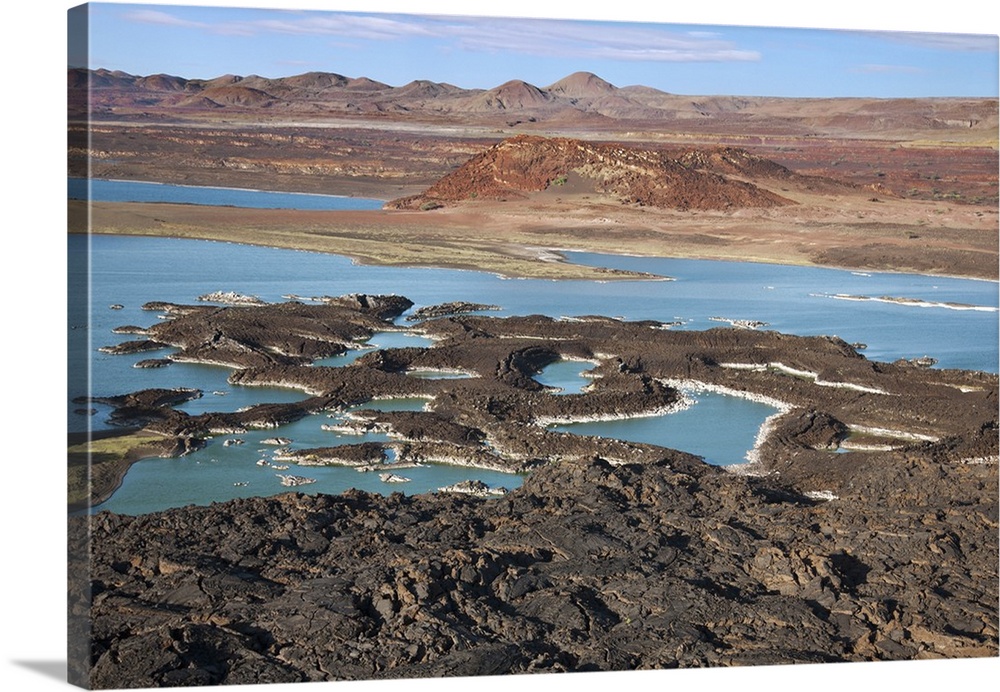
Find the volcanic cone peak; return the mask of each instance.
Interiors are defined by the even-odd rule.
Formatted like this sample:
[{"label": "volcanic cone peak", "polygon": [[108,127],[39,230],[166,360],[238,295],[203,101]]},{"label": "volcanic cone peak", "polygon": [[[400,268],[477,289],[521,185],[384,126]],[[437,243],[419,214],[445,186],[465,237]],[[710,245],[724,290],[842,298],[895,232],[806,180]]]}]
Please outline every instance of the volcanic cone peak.
[{"label": "volcanic cone peak", "polygon": [[537,87],[521,80],[511,80],[499,86],[482,93],[474,100],[482,107],[500,110],[521,110],[534,108],[546,104],[552,100],[551,96]]},{"label": "volcanic cone peak", "polygon": [[343,87],[348,84],[348,78],[340,74],[319,72],[314,71],[283,78],[282,80],[286,86],[302,88],[315,90],[320,89]]},{"label": "volcanic cone peak", "polygon": [[677,152],[629,148],[617,144],[597,143],[567,138],[547,138],[529,135],[520,135],[502,141],[475,156],[455,171],[437,182],[421,195],[390,202],[387,206],[394,208],[426,208],[467,200],[497,200],[524,199],[529,195],[566,182],[571,173],[590,191],[626,203],[684,210],[720,210],[753,207],[773,207],[794,202],[748,182],[745,178],[761,177],[770,178],[792,175],[787,169],[737,148],[726,148]]},{"label": "volcanic cone peak", "polygon": [[593,73],[587,72],[576,72],[546,87],[545,91],[573,98],[606,96],[617,91],[616,87]]},{"label": "volcanic cone peak", "polygon": [[[215,104],[226,106],[255,107],[265,107],[277,102],[273,96],[265,92],[255,88],[238,85],[232,86],[215,86],[205,89],[198,94],[190,97],[190,103],[196,103],[206,99]],[[182,102],[178,105],[188,105],[189,102]]]}]

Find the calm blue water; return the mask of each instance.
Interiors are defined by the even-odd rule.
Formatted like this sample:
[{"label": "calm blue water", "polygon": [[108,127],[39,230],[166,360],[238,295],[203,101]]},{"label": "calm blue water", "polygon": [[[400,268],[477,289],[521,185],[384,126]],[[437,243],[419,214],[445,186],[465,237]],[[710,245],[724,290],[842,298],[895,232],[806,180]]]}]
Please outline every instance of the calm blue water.
[{"label": "calm blue water", "polygon": [[543,369],[534,379],[541,384],[558,389],[552,393],[559,394],[578,394],[593,381],[583,375],[584,372],[593,368],[595,364],[590,362],[564,360],[553,363]]},{"label": "calm blue water", "polygon": [[[894,273],[863,272],[766,264],[613,256],[585,253],[564,253],[568,260],[579,264],[641,271],[677,278],[672,283],[652,284],[641,292],[624,285],[610,288],[628,308],[603,314],[625,313],[628,318],[683,319],[685,329],[704,329],[723,325],[708,319],[714,316],[765,321],[768,329],[800,335],[836,335],[850,343],[868,344],[863,354],[871,360],[885,361],[929,355],[939,360],[939,367],[998,372],[998,283]],[[910,298],[938,304],[948,303],[974,305],[980,310],[959,310],[946,307],[923,307],[871,301],[861,302],[836,299],[837,294]]]},{"label": "calm blue water", "polygon": [[[775,330],[804,335],[830,334],[869,345],[864,355],[873,360],[934,356],[941,366],[998,372],[998,289],[996,283],[883,273],[858,274],[848,271],[742,263],[638,258],[568,253],[568,259],[582,264],[639,270],[670,277],[673,281],[620,282],[507,280],[482,272],[438,269],[358,266],[345,257],[206,241],[110,236],[69,236],[70,258],[90,254],[90,316],[82,299],[87,276],[71,261],[70,329],[89,338],[91,358],[70,361],[70,395],[86,394],[83,374],[90,365],[94,395],[111,395],[149,387],[197,387],[206,394],[180,407],[190,413],[234,410],[254,403],[296,401],[305,397],[298,391],[276,388],[248,388],[229,385],[227,368],[179,363],[153,370],[132,368],[134,361],[161,356],[170,350],[127,356],[106,356],[95,349],[139,337],[111,333],[119,325],[150,326],[157,314],[140,310],[142,303],[156,299],[187,304],[209,291],[234,291],[280,302],[287,293],[306,296],[399,292],[415,302],[414,309],[459,299],[501,305],[498,316],[541,313],[555,317],[593,314],[684,323],[678,329],[704,329],[723,326],[710,317],[766,321]],[[274,431],[246,434],[247,444],[224,448],[219,438],[203,450],[182,459],[147,459],[131,467],[123,487],[102,507],[129,514],[191,503],[203,504],[232,497],[284,492],[272,470],[255,465],[260,456],[252,439],[277,435],[294,439],[293,446],[327,446],[361,440],[320,430],[327,416],[315,416]],[[569,431],[665,444],[700,454],[715,463],[743,462],[762,422],[774,409],[724,395],[699,393],[694,408],[663,418],[568,426]],[[413,482],[386,486],[374,475],[338,468],[292,468],[286,472],[318,478],[315,484],[298,488],[306,492],[338,492],[353,486],[380,492],[423,492],[469,477],[512,488],[521,483],[517,476],[438,466],[404,472]],[[588,383],[579,373],[593,366],[586,363],[559,363],[539,375],[539,381],[575,392]],[[840,300],[834,294],[905,297],[935,303],[963,303],[981,307],[981,311]],[[366,348],[429,344],[425,338],[388,332],[375,335]],[[92,418],[72,413],[78,405],[70,404],[70,430],[105,429],[106,406]],[[366,350],[360,349],[326,362],[345,365]],[[374,402],[372,406],[423,406],[422,400],[401,402]],[[734,437],[722,439],[717,422],[723,415]]]},{"label": "calm blue water", "polygon": [[746,455],[754,446],[757,433],[766,418],[776,413],[776,409],[767,405],[732,396],[711,392],[684,393],[695,401],[691,407],[668,415],[616,421],[592,422],[553,426],[552,430],[577,434],[619,438],[631,441],[672,447],[702,456],[707,462],[723,466],[746,463],[748,459]]},{"label": "calm blue water", "polygon": [[[125,202],[159,202],[252,208],[319,210],[380,209],[383,204],[381,200],[314,194],[273,192],[241,189],[177,185],[130,181],[91,179],[89,196],[92,201]],[[68,178],[68,195],[70,199],[88,199],[87,179]]]},{"label": "calm blue water", "polygon": [[[395,473],[410,479],[409,483],[387,484],[381,481],[377,473],[362,473],[350,468],[288,465],[287,469],[274,468],[288,463],[272,459],[276,447],[261,442],[276,435],[293,440],[287,447],[297,449],[367,442],[388,442],[384,434],[347,435],[321,430],[320,425],[337,422],[326,415],[314,415],[277,430],[257,431],[219,437],[202,450],[181,458],[158,458],[142,460],[131,467],[120,489],[105,503],[96,509],[128,514],[136,514],[192,504],[206,504],[240,497],[267,496],[295,490],[306,493],[338,493],[352,487],[384,494],[395,491],[409,494],[427,492],[471,478],[480,480],[491,486],[516,487],[521,483],[520,477],[509,474],[439,465],[402,469]],[[408,399],[397,401],[374,402],[363,407],[387,410],[420,410],[425,401]],[[290,474],[314,479],[316,483],[290,488],[282,486],[278,474]],[[223,441],[235,437],[244,440],[242,445],[224,446]],[[267,459],[269,465],[261,466],[256,462]]]}]

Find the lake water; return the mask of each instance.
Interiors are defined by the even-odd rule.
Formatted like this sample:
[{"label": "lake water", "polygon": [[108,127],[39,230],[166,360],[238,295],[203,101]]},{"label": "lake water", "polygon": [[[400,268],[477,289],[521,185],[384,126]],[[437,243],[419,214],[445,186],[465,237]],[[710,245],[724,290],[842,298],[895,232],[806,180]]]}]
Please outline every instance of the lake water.
[{"label": "lake water", "polygon": [[158,202],[268,209],[334,210],[357,209],[379,209],[384,204],[381,200],[317,194],[290,193],[228,188],[176,185],[131,181],[92,179],[88,190],[88,179],[68,178],[68,195],[70,199],[89,199],[96,201]]},{"label": "lake water", "polygon": [[553,388],[553,394],[580,394],[592,381],[584,374],[597,364],[587,361],[560,360],[547,366],[534,379],[545,386]]},{"label": "lake water", "polygon": [[552,430],[577,434],[619,438],[634,442],[646,443],[676,448],[701,456],[709,463],[725,466],[748,462],[747,453],[754,447],[758,431],[768,417],[776,413],[776,408],[743,398],[709,391],[685,391],[684,395],[692,404],[688,407],[665,416],[645,417],[622,420],[578,423],[552,426]]},{"label": "lake water", "polygon": [[[305,396],[296,390],[230,386],[226,367],[176,363],[161,369],[134,369],[133,362],[169,353],[169,349],[130,356],[110,356],[95,349],[138,337],[111,333],[115,327],[128,324],[148,327],[157,314],[139,309],[147,300],[193,303],[198,296],[215,291],[234,291],[278,302],[287,294],[307,296],[355,293],[401,293],[415,302],[415,308],[458,300],[500,305],[497,315],[544,314],[555,317],[594,314],[682,323],[677,329],[705,329],[724,326],[712,317],[768,322],[768,328],[803,335],[832,334],[869,345],[864,355],[876,361],[932,355],[941,366],[998,372],[998,290],[995,282],[743,263],[657,259],[566,253],[568,260],[582,264],[639,270],[674,279],[670,281],[623,282],[508,280],[483,272],[438,269],[360,266],[339,256],[203,241],[157,238],[70,235],[70,258],[91,255],[90,275],[70,261],[70,330],[87,338],[89,358],[77,355],[70,363],[70,397],[86,394],[84,373],[89,366],[95,395],[112,395],[149,387],[197,387],[205,395],[179,407],[187,412],[230,411],[255,403],[300,401]],[[132,466],[121,489],[100,508],[133,514],[181,505],[284,492],[273,469],[255,465],[261,457],[257,437],[281,436],[293,439],[293,447],[331,446],[365,439],[322,431],[319,426],[331,422],[324,414],[272,431],[242,435],[246,444],[224,448],[219,437],[201,451],[180,459],[147,459]],[[610,436],[676,447],[721,464],[743,463],[761,424],[775,409],[746,400],[713,393],[695,393],[696,405],[670,416],[564,428],[576,433]],[[379,492],[425,492],[470,477],[511,488],[521,484],[518,476],[440,466],[405,471],[411,483],[386,485],[375,476],[344,468],[293,468],[285,472],[317,478],[317,482],[297,489],[306,492],[339,492],[352,486]],[[550,365],[538,380],[569,393],[586,386],[589,363],[571,362]],[[429,345],[426,339],[397,332],[377,333],[365,348],[323,362],[343,366],[371,348]],[[91,418],[71,412],[79,405],[69,404],[69,430],[106,429],[106,406]],[[847,300],[844,296],[889,296],[922,302],[911,303]],[[372,406],[423,406],[421,401],[374,402]],[[90,316],[85,291],[89,278]]]},{"label": "lake water", "polygon": [[[750,263],[614,256],[585,253],[564,253],[569,260],[579,264],[649,272],[678,279],[639,291],[622,285],[614,291],[628,307],[627,317],[672,314],[686,323],[680,328],[703,329],[721,325],[710,320],[710,316],[765,321],[768,329],[800,335],[836,335],[850,343],[866,343],[865,357],[883,362],[929,355],[939,360],[939,367],[998,372],[998,283],[992,282],[885,272],[868,272]],[[905,298],[917,303],[846,300],[848,296]]]},{"label": "lake water", "polygon": [[[409,494],[427,492],[471,478],[480,480],[491,486],[517,487],[522,480],[515,475],[450,466],[434,465],[398,470],[396,474],[410,479],[407,483],[385,484],[375,472],[364,473],[345,467],[299,466],[272,458],[278,448],[262,441],[277,436],[290,439],[289,450],[367,442],[389,442],[385,434],[348,435],[325,431],[319,426],[338,422],[336,418],[319,413],[275,430],[257,431],[218,437],[202,450],[180,458],[158,458],[142,460],[131,467],[121,487],[110,500],[97,508],[128,514],[136,514],[192,504],[203,504],[242,497],[267,496],[295,490],[308,493],[339,493],[351,487],[384,494],[397,490]],[[361,408],[379,408],[385,410],[420,410],[425,401],[409,400],[374,402]],[[290,474],[314,479],[315,483],[294,488],[282,487],[279,475]],[[240,445],[224,446],[223,441],[235,438],[243,440]]]}]

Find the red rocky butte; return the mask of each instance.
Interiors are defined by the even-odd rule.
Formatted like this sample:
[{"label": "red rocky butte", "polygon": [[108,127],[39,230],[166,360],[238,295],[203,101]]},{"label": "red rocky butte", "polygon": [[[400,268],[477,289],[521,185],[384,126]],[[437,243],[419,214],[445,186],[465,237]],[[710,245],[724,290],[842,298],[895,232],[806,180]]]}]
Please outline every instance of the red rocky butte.
[{"label": "red rocky butte", "polygon": [[529,135],[520,135],[502,141],[472,158],[452,173],[439,180],[422,194],[389,202],[391,208],[424,208],[467,200],[500,200],[525,199],[529,194],[564,185],[570,190],[608,196],[627,204],[682,210],[728,210],[752,207],[763,208],[791,205],[795,202],[740,178],[786,179],[794,176],[789,170],[773,162],[735,147],[672,151],[627,148],[618,144],[596,143],[567,138],[547,138]]}]

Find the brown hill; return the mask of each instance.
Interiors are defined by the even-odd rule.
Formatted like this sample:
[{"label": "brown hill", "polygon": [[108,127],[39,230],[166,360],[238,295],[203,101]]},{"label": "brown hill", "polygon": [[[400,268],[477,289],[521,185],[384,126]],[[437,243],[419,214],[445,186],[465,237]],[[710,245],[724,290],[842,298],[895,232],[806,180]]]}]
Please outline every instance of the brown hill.
[{"label": "brown hill", "polygon": [[[545,92],[568,102],[575,109],[586,114],[597,115],[619,121],[647,121],[662,118],[666,113],[661,109],[651,108],[640,100],[632,97],[629,91],[620,89],[594,74],[587,72],[577,72],[562,79],[545,88]],[[662,91],[650,90],[656,94],[663,95]]]},{"label": "brown hill", "polygon": [[618,89],[603,79],[589,72],[576,72],[554,83],[546,88],[546,92],[572,98],[578,98],[582,97],[589,98],[601,97],[616,93]]},{"label": "brown hill", "polygon": [[208,80],[192,80],[191,85],[194,88],[209,88],[230,86],[241,82],[244,78],[240,76],[231,74],[227,74]]},{"label": "brown hill", "polygon": [[[242,118],[253,118],[255,110],[280,106],[282,113],[320,117],[362,117],[377,113],[381,118],[460,125],[540,127],[550,131],[579,126],[615,131],[678,131],[723,134],[743,137],[780,135],[942,140],[983,143],[995,147],[998,118],[997,98],[931,98],[909,99],[838,98],[786,98],[749,96],[684,96],[637,85],[618,88],[590,72],[577,72],[543,88],[516,79],[491,89],[467,89],[420,79],[397,88],[365,77],[349,78],[338,74],[314,72],[283,78],[225,75],[211,79],[188,79],[166,75],[140,77],[119,71],[71,69],[68,75],[70,112],[79,118],[99,109],[123,118],[176,117],[175,108],[184,108],[184,117],[196,117],[199,108],[208,113],[234,111]],[[252,89],[267,96],[231,93],[218,99],[212,92],[220,88]]]},{"label": "brown hill", "polygon": [[535,86],[520,80],[511,80],[497,87],[475,95],[469,101],[468,110],[502,111],[513,110],[531,110],[546,106],[552,101],[553,97]]},{"label": "brown hill", "polygon": [[349,81],[347,77],[334,73],[312,72],[302,74],[285,78],[281,80],[288,88],[298,88],[317,91],[333,88],[338,88],[345,87]]},{"label": "brown hill", "polygon": [[143,89],[159,91],[183,91],[188,81],[181,78],[169,75],[162,74],[158,74],[142,78],[137,81],[137,85]]},{"label": "brown hill", "polygon": [[383,83],[366,77],[360,77],[349,79],[346,84],[346,88],[358,90],[377,90],[392,89],[389,85]]},{"label": "brown hill", "polygon": [[395,90],[396,95],[401,96],[418,99],[439,98],[452,95],[463,90],[448,84],[434,82],[426,80],[415,80]]},{"label": "brown hill", "polygon": [[247,108],[267,107],[275,103],[277,99],[267,93],[251,87],[234,85],[232,86],[216,86],[208,88],[191,97],[178,103],[178,105],[189,106],[197,104],[201,99],[206,99],[217,105],[226,106],[235,106]]},{"label": "brown hill", "polygon": [[530,194],[565,184],[572,177],[576,187],[626,203],[682,210],[725,210],[752,207],[771,207],[787,205],[794,202],[739,178],[781,178],[795,175],[779,165],[735,148],[726,148],[669,153],[563,138],[551,138],[524,135],[504,140],[475,156],[455,171],[437,182],[422,194],[389,202],[388,207],[401,209],[426,208],[470,200],[499,200],[524,199]]},{"label": "brown hill", "polygon": [[686,168],[710,172],[725,176],[735,176],[754,179],[783,179],[798,177],[787,168],[768,159],[751,154],[743,149],[732,147],[718,147],[707,149],[692,149],[679,154],[676,159]]}]

